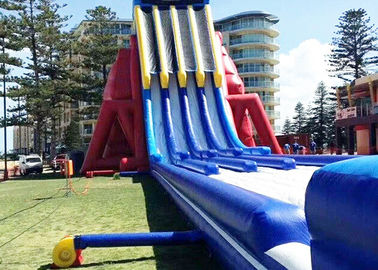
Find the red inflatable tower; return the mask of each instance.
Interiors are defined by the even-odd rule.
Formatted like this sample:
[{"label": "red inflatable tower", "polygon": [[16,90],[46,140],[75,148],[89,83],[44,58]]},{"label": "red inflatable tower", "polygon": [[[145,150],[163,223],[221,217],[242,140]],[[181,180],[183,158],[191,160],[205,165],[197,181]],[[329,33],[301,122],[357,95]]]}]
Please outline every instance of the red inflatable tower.
[{"label": "red inflatable tower", "polygon": [[141,84],[138,52],[136,38],[131,37],[131,49],[120,49],[117,59],[110,72],[103,96],[103,101],[97,123],[81,172],[91,176],[94,174],[111,173],[114,171],[131,171],[135,170],[142,171],[148,170],[148,160],[145,142],[143,119],[143,110],[141,96]]}]

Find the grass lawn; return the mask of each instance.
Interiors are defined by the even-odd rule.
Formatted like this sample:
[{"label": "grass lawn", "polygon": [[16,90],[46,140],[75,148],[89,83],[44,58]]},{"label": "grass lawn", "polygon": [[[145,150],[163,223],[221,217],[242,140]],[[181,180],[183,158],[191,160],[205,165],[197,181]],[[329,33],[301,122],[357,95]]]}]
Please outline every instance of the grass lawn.
[{"label": "grass lawn", "polygon": [[[66,235],[98,233],[165,231],[180,231],[192,229],[191,225],[183,217],[169,197],[154,179],[147,177],[125,178],[117,180],[107,177],[100,177],[89,180],[85,179],[74,179],[74,188],[78,191],[82,191],[88,182],[90,190],[86,196],[73,195],[69,197],[64,196],[64,191],[59,189],[65,185],[65,179],[42,180],[34,179],[9,181],[0,184],[0,269],[48,269],[52,261],[51,256],[54,245]],[[192,245],[173,247],[149,247],[94,249],[83,250],[84,260],[84,265],[79,268],[93,269],[219,269],[219,265],[211,258],[203,245]]]}]

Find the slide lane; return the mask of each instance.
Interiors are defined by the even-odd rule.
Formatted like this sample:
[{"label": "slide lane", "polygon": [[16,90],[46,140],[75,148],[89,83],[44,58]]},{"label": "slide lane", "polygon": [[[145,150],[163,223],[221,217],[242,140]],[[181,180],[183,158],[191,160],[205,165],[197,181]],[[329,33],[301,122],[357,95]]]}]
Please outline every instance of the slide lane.
[{"label": "slide lane", "polygon": [[[201,137],[205,137],[203,131],[200,131],[201,127],[201,117],[194,119],[198,121],[193,122],[190,111],[197,109],[195,107],[191,109],[188,98],[187,89],[183,88],[179,89],[180,103],[179,104],[182,116],[182,120],[184,124],[187,141],[192,153],[195,157],[200,158],[207,161],[217,163],[220,167],[242,172],[246,172],[257,171],[257,166],[255,162],[251,161],[241,160],[233,158],[223,157],[218,156],[218,151],[213,148],[205,146],[201,145],[198,142],[197,135],[199,133]],[[189,80],[193,80],[193,76],[188,76]],[[194,126],[197,126],[197,130],[197,134],[194,129]],[[193,91],[198,91],[195,87]]]},{"label": "slide lane", "polygon": [[[161,110],[164,128],[165,135],[165,139],[168,145],[169,154],[171,159],[172,164],[181,167],[197,172],[202,173],[206,175],[214,174],[218,174],[219,170],[216,164],[199,160],[193,159],[190,156],[189,152],[182,151],[183,149],[179,147],[176,141],[175,130],[173,126],[171,110],[170,104],[169,89],[160,89],[161,101]],[[157,90],[156,88],[151,91]]]},{"label": "slide lane", "polygon": [[258,173],[237,173],[228,170],[220,169],[220,174],[209,176],[212,178],[247,190],[292,204],[304,210],[305,194],[307,186],[314,172],[319,169],[319,167],[311,166],[299,166],[294,170],[281,170],[265,167],[259,167]]},{"label": "slide lane", "polygon": [[[216,99],[214,93],[215,88],[212,79],[211,74],[208,74],[206,81],[205,89],[197,88],[197,97],[203,126],[209,142],[220,154],[221,156],[232,157],[232,156],[240,160],[246,160],[255,161],[259,167],[260,166],[286,170],[295,169],[295,161],[290,158],[281,157],[272,159],[269,155],[250,155],[251,151],[257,153],[266,151],[266,147],[246,148],[231,148],[225,149],[220,145],[229,145],[231,140],[227,139],[231,137],[226,134],[230,131],[224,128],[220,114],[219,109],[217,106]],[[228,149],[237,149],[237,151],[228,151]]]}]

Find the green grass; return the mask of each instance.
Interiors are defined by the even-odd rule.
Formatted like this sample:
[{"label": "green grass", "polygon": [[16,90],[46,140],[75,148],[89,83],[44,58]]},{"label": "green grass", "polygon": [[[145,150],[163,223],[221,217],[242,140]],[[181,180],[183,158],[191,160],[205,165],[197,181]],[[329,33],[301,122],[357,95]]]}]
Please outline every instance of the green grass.
[{"label": "green grass", "polygon": [[[51,262],[51,255],[53,248],[64,235],[72,235],[94,233],[137,232],[160,231],[189,230],[193,228],[180,213],[169,197],[154,179],[148,177],[126,178],[119,180],[114,180],[110,177],[99,177],[91,180],[83,179],[74,179],[74,188],[79,192],[83,190],[85,185],[89,183],[90,190],[86,196],[73,195],[69,197],[64,196],[65,190],[60,190],[65,184],[65,179],[46,180],[38,180],[34,179],[9,181],[4,183],[0,183],[0,269],[49,269]],[[82,252],[85,260],[82,268],[91,269],[219,269],[218,265],[210,257],[204,245],[191,245],[175,247],[146,247],[95,249],[88,249]]]}]

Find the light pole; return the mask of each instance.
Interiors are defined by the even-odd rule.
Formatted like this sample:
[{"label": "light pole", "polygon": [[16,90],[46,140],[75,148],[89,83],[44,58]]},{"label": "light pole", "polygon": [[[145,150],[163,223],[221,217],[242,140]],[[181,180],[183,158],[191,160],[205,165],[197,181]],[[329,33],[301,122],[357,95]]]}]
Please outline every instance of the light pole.
[{"label": "light pole", "polygon": [[[4,118],[4,176],[3,180],[5,181],[8,179],[7,160],[7,128],[6,109],[6,71],[5,60],[3,63],[3,73],[4,71],[3,78],[3,94]],[[2,52],[5,57],[5,37],[3,37]]]}]

